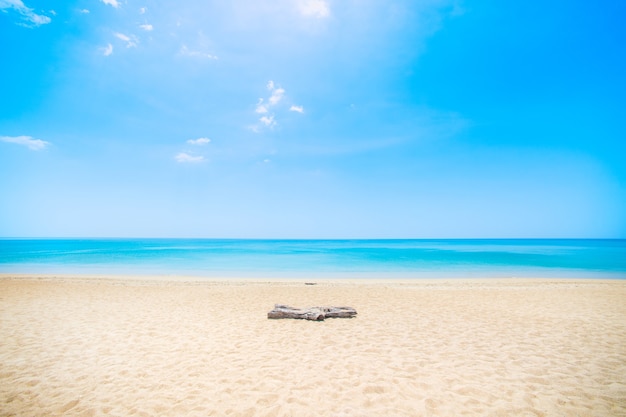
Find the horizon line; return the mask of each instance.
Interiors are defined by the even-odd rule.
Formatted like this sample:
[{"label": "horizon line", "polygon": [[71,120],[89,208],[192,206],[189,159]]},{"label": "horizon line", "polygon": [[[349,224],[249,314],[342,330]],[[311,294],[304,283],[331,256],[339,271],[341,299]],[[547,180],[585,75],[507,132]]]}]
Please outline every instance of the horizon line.
[{"label": "horizon line", "polygon": [[422,240],[626,240],[626,237],[407,237],[334,237],[330,238],[318,237],[314,238],[302,237],[178,237],[156,236],[59,236],[0,236],[0,240],[128,240],[143,239],[148,240],[152,239],[189,240],[233,240],[248,241],[259,240],[292,241],[345,241],[349,240],[358,241],[371,241],[378,240],[399,241]]}]

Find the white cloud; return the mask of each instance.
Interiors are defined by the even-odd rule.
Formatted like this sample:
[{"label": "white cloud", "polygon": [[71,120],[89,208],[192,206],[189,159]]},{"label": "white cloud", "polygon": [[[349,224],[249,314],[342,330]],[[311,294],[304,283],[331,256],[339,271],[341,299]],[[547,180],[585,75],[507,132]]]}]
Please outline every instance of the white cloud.
[{"label": "white cloud", "polygon": [[[253,132],[258,133],[264,128],[272,128],[278,125],[278,123],[275,118],[275,114],[270,114],[270,112],[282,102],[287,91],[281,87],[275,82],[273,80],[269,80],[266,85],[266,88],[271,92],[268,98],[259,98],[255,108],[255,113],[264,115],[258,119],[258,123],[256,125],[249,127]],[[301,106],[292,105],[288,110],[303,113],[305,109]]]},{"label": "white cloud", "polygon": [[328,3],[324,0],[300,0],[298,5],[301,14],[308,17],[322,18],[326,18],[330,15],[330,11]]},{"label": "white cloud", "polygon": [[153,29],[153,25],[149,24],[142,24],[144,25],[139,25],[139,27],[147,31],[152,31]]},{"label": "white cloud", "polygon": [[300,113],[304,113],[304,110],[303,106],[292,105],[289,110],[292,111]]},{"label": "white cloud", "polygon": [[205,160],[204,156],[193,156],[188,154],[184,152],[181,152],[175,156],[175,160],[180,163],[196,163],[201,162]]},{"label": "white cloud", "polygon": [[199,51],[191,50],[185,45],[183,45],[180,50],[179,54],[183,56],[196,57],[210,59],[217,60],[218,58],[217,56],[207,53]]},{"label": "white cloud", "polygon": [[0,0],[0,10],[11,9],[20,14],[25,22],[20,25],[30,27],[38,26],[52,22],[50,18],[46,16],[37,14],[32,9],[28,7],[20,0]]},{"label": "white cloud", "polygon": [[18,136],[14,137],[6,136],[0,136],[0,141],[9,143],[13,143],[27,147],[31,150],[37,151],[41,150],[50,145],[50,143],[39,139],[35,139],[29,136]]},{"label": "white cloud", "polygon": [[79,11],[81,12],[79,13],[84,14],[88,14],[91,12],[87,9],[83,9]]},{"label": "white cloud", "polygon": [[187,143],[193,145],[205,145],[211,142],[212,141],[208,138],[199,138],[197,139],[193,139],[187,140]]},{"label": "white cloud", "polygon": [[145,14],[147,10],[147,8],[146,7],[142,7],[139,9],[139,13],[141,14]]},{"label": "white cloud", "polygon": [[259,119],[259,121],[263,124],[268,127],[272,127],[276,126],[277,123],[276,122],[274,119],[274,115],[269,115],[271,116],[264,116]]},{"label": "white cloud", "polygon": [[106,47],[102,48],[101,49],[104,56],[110,56],[113,52],[113,48],[112,44],[109,43]]},{"label": "white cloud", "polygon": [[281,88],[277,88],[272,91],[272,94],[269,99],[269,104],[273,106],[279,103],[283,97],[285,92],[285,90]]},{"label": "white cloud", "polygon": [[54,16],[58,15],[57,14],[55,10],[50,10],[50,14],[52,14]]},{"label": "white cloud", "polygon": [[[194,155],[190,153],[186,152],[180,152],[175,156],[175,160],[180,163],[197,163],[205,161],[205,157],[202,155]],[[205,137],[194,139],[190,139],[186,141],[187,144],[195,146],[203,146],[208,144],[212,141],[210,139]]]},{"label": "white cloud", "polygon": [[126,35],[115,31],[114,36],[123,41],[126,42],[126,46],[127,48],[136,47],[138,42],[138,39],[134,36],[133,35],[129,36]]},{"label": "white cloud", "polygon": [[110,5],[115,8],[119,8],[120,4],[117,0],[100,0],[106,5]]},{"label": "white cloud", "polygon": [[255,112],[260,114],[264,114],[268,112],[268,105],[265,104],[263,98],[259,98]]}]

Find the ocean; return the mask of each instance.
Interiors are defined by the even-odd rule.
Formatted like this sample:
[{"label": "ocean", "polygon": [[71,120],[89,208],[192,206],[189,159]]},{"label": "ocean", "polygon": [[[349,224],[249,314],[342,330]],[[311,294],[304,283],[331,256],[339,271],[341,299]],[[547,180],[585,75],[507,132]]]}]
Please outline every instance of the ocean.
[{"label": "ocean", "polygon": [[430,239],[408,240],[243,240],[203,239],[12,239],[2,238],[0,242],[0,273],[69,274],[219,277],[283,278],[383,278],[418,279],[422,278],[539,277],[612,278],[626,279],[626,240],[572,239]]}]

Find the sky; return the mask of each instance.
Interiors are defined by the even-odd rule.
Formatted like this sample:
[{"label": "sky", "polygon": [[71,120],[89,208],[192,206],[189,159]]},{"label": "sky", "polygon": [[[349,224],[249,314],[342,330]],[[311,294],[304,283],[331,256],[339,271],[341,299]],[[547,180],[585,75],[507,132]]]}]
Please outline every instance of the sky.
[{"label": "sky", "polygon": [[508,2],[485,0],[72,0],[57,2],[40,0],[0,0],[0,237],[191,237],[214,238],[626,238],[626,3],[620,0],[590,1]]}]

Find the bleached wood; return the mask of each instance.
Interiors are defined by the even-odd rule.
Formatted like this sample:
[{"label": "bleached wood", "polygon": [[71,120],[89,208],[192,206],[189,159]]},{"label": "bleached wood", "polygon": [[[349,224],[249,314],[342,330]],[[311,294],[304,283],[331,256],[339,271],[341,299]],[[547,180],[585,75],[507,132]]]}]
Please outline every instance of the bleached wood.
[{"label": "bleached wood", "polygon": [[287,318],[296,319],[302,319],[316,321],[322,321],[328,318],[353,318],[357,313],[355,309],[351,307],[339,306],[311,307],[302,309],[296,308],[281,304],[276,304],[273,310],[268,313],[268,319],[283,319]]}]

